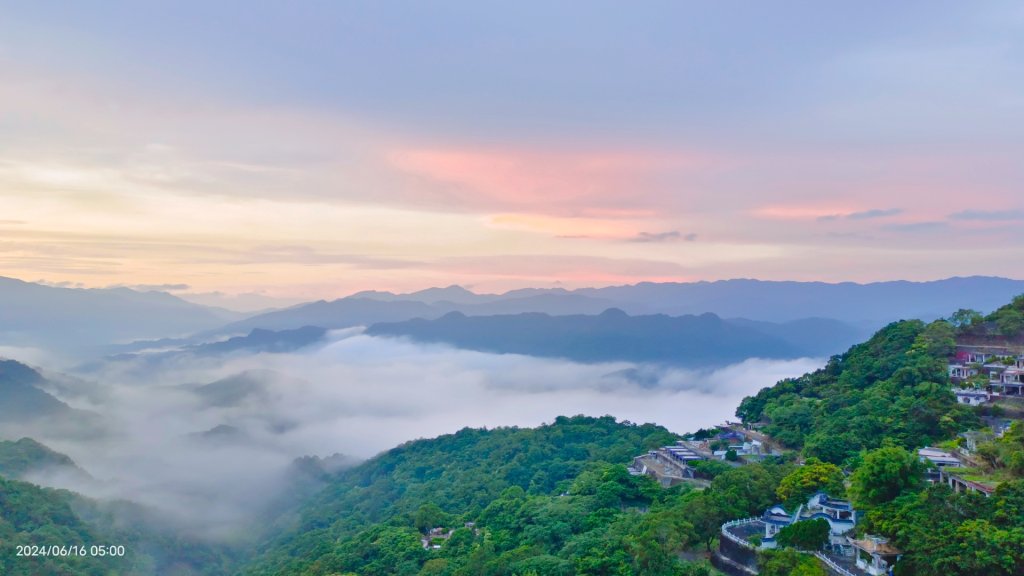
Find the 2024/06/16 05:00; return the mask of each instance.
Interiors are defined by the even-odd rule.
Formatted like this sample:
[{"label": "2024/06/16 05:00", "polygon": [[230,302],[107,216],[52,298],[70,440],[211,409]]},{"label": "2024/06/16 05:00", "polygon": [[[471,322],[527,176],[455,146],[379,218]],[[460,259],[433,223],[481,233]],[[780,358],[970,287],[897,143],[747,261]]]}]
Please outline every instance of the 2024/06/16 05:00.
[{"label": "2024/06/16 05:00", "polygon": [[25,545],[17,545],[16,550],[16,557],[60,557],[79,556],[102,557],[123,557],[125,553],[125,545],[94,545],[90,546],[80,545],[51,545],[47,546]]}]

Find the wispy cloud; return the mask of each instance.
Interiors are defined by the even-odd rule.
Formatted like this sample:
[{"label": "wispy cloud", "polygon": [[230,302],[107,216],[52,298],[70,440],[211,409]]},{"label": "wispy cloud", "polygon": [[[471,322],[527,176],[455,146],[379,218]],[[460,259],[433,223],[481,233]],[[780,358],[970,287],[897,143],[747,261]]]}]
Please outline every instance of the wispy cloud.
[{"label": "wispy cloud", "polygon": [[50,281],[43,279],[35,280],[35,283],[56,288],[66,288],[79,289],[84,288],[87,286],[81,282],[63,281]]},{"label": "wispy cloud", "polygon": [[697,240],[698,236],[696,233],[688,233],[684,234],[679,231],[674,231],[656,232],[641,232],[627,240],[631,242],[652,243],[678,241],[683,241],[692,242]]},{"label": "wispy cloud", "polygon": [[828,221],[847,220],[867,220],[884,218],[902,214],[904,211],[898,208],[891,208],[889,209],[872,209],[852,212],[844,214],[832,214],[819,217],[818,220],[824,222]]},{"label": "wispy cloud", "polygon": [[954,213],[949,216],[949,220],[966,221],[985,221],[1000,222],[1024,220],[1024,210],[977,210],[970,209]]},{"label": "wispy cloud", "polygon": [[172,292],[185,291],[191,288],[190,284],[178,283],[168,283],[164,284],[134,284],[130,285],[120,284],[112,285],[111,288],[127,288],[138,291],[151,291]]},{"label": "wispy cloud", "polygon": [[920,222],[916,222],[889,224],[884,227],[884,229],[897,232],[910,233],[920,233],[931,232],[948,228],[948,223],[940,221],[924,221]]}]

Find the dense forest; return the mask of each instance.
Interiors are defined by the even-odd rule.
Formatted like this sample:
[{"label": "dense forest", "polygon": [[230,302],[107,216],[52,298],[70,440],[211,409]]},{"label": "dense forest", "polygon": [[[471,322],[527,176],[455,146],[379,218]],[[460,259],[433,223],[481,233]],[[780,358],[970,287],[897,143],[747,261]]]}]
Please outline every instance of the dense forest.
[{"label": "dense forest", "polygon": [[805,456],[850,467],[855,466],[861,452],[889,443],[911,449],[950,439],[961,431],[978,426],[977,417],[970,408],[958,404],[949,387],[946,362],[955,345],[955,331],[949,322],[941,320],[928,324],[916,320],[896,322],[882,329],[867,341],[830,360],[824,368],[797,378],[788,379],[743,400],[736,413],[747,424],[764,423],[763,431],[786,446],[801,450]]},{"label": "dense forest", "polygon": [[410,443],[340,475],[335,483],[306,508],[298,533],[274,545],[248,573],[253,574],[469,575],[702,575],[712,573],[707,563],[683,561],[678,553],[684,549],[708,549],[725,520],[755,514],[775,501],[778,486],[792,466],[768,464],[734,468],[724,465],[703,466],[715,478],[705,491],[679,487],[664,489],[647,476],[631,476],[623,464],[634,454],[675,439],[658,426],[617,423],[611,417],[593,418],[578,416],[535,429],[464,430],[452,435]]},{"label": "dense forest", "polygon": [[[942,573],[951,576],[1007,576],[1024,574],[1024,425],[1016,421],[1003,436],[980,444],[976,453],[984,462],[984,470],[960,469],[965,478],[976,472],[1000,483],[990,498],[974,492],[954,493],[946,484],[928,484],[915,450],[928,444],[955,447],[957,432],[984,427],[973,408],[957,404],[949,385],[946,364],[959,338],[983,337],[996,342],[1018,341],[1024,331],[1024,295],[987,316],[961,309],[949,319],[932,322],[906,321],[890,324],[867,341],[830,360],[825,368],[795,379],[788,379],[743,400],[736,414],[806,457],[805,469],[835,462],[851,473],[845,481],[847,494],[866,517],[857,529],[859,534],[870,533],[886,536],[905,554],[895,568],[896,576],[924,576]],[[804,557],[784,550],[763,556],[762,574],[814,573],[815,567]],[[806,471],[806,476],[824,479],[831,475]]]},{"label": "dense forest", "polygon": [[[66,490],[44,488],[16,479],[31,471],[57,467],[88,477],[71,459],[33,440],[25,438],[15,442],[0,441],[0,543],[0,574],[7,576],[71,575],[106,576],[162,574],[216,576],[230,573],[238,551],[201,540],[184,536],[168,526],[148,509],[127,501],[97,501]],[[31,556],[18,556],[20,546],[43,547]]]},{"label": "dense forest", "polygon": [[1024,294],[1013,299],[1010,303],[1000,307],[988,315],[969,309],[961,309],[951,316],[950,323],[955,326],[959,334],[965,336],[992,336],[1020,340],[1024,335]]},{"label": "dense forest", "polygon": [[[300,510],[296,525],[277,541],[250,572],[254,574],[327,574],[337,571],[339,562],[349,570],[356,568],[338,560],[339,546],[364,541],[386,527],[389,534],[419,550],[401,563],[405,574],[427,560],[415,529],[416,515],[435,508],[446,522],[433,527],[449,526],[474,520],[503,496],[520,492],[531,497],[567,494],[581,474],[614,463],[626,463],[636,454],[675,441],[676,437],[660,426],[619,423],[612,417],[597,418],[579,417],[560,417],[552,424],[533,429],[501,428],[491,430],[467,429],[434,439],[409,442],[342,473]],[[385,574],[399,565],[389,564],[390,568],[375,573]]]}]

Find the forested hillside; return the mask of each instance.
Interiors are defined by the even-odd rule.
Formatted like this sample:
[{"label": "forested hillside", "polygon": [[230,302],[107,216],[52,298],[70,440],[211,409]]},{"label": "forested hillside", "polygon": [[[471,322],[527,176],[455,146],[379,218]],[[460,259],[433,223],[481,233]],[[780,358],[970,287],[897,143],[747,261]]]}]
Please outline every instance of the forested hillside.
[{"label": "forested hillside", "polygon": [[70,457],[52,450],[46,446],[30,438],[22,438],[16,441],[6,441],[0,440],[0,476],[12,479],[21,479],[29,473],[37,471],[59,469],[67,473],[71,473],[86,479],[88,475],[79,468]]},{"label": "forested hillside", "polygon": [[[650,501],[648,485],[621,478],[625,468],[608,471],[609,464],[626,464],[634,455],[675,440],[674,436],[659,426],[618,423],[612,418],[559,417],[554,423],[534,429],[502,428],[491,430],[467,429],[434,439],[409,442],[342,473],[328,487],[304,507],[296,527],[274,545],[249,573],[256,574],[324,574],[348,570],[369,574],[416,573],[428,559],[417,535],[417,527],[459,526],[466,521],[487,518],[486,509],[494,512],[502,499],[520,500],[537,497],[551,497],[581,489],[580,474],[597,474],[595,482],[607,473],[621,480],[623,498],[638,506]],[[404,549],[409,556],[394,556]]]},{"label": "forested hillside", "polygon": [[[17,441],[0,441],[0,542],[0,574],[7,576],[33,576],[53,574],[95,576],[174,575],[217,576],[230,571],[235,560],[234,551],[225,546],[182,535],[146,508],[126,501],[96,501],[66,490],[44,488],[18,480],[35,471],[60,471],[65,477],[87,482],[96,482],[70,458],[30,438],[23,438]],[[32,546],[24,555],[18,556],[19,546]]]},{"label": "forested hillside", "polygon": [[829,462],[849,464],[863,450],[877,448],[887,441],[909,449],[952,438],[958,432],[977,424],[976,416],[969,408],[958,405],[948,383],[946,360],[955,345],[953,327],[943,319],[929,324],[915,320],[890,324],[864,343],[854,346],[846,353],[832,358],[824,368],[797,378],[784,380],[743,400],[736,413],[746,424],[764,423],[763,431],[789,447],[802,449],[804,454]]},{"label": "forested hillside", "polygon": [[176,574],[202,576],[218,576],[230,572],[231,558],[224,548],[181,536],[150,521],[145,510],[128,502],[100,503],[67,491],[44,488],[25,482],[0,478],[0,569],[0,574],[11,576],[67,575],[72,576],[131,576],[143,574]]}]

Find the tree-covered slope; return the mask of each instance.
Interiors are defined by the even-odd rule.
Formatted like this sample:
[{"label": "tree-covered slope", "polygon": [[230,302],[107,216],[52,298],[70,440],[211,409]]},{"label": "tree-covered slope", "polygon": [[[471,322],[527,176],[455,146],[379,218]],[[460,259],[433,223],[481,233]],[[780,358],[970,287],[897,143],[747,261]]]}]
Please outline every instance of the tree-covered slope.
[{"label": "tree-covered slope", "polygon": [[824,368],[797,378],[787,379],[744,399],[736,413],[746,423],[764,422],[764,431],[786,445],[803,449],[804,454],[839,464],[866,449],[877,448],[885,441],[909,448],[918,447],[949,438],[975,422],[973,412],[957,404],[948,384],[946,361],[955,346],[953,326],[942,320],[927,324],[917,320],[896,322],[882,329],[866,342],[852,347],[847,353],[832,358]]},{"label": "tree-covered slope", "polygon": [[69,406],[38,387],[46,381],[35,369],[16,361],[0,359],[0,421],[23,421],[41,417],[52,417],[65,416],[73,411]]},{"label": "tree-covered slope", "polygon": [[554,494],[564,492],[582,471],[599,463],[627,463],[634,455],[675,440],[675,436],[658,426],[617,423],[613,417],[594,418],[578,416],[557,418],[552,424],[534,428],[466,429],[434,439],[409,442],[339,474],[324,490],[304,506],[294,528],[276,542],[251,571],[256,574],[301,573],[296,567],[312,565],[322,556],[332,553],[336,542],[353,536],[376,522],[387,521],[414,513],[425,504],[437,505],[445,514],[473,516],[486,509],[509,488],[517,488],[528,494]]},{"label": "tree-covered slope", "polygon": [[80,469],[70,457],[52,450],[46,446],[30,438],[22,438],[16,441],[0,441],[0,476],[12,479],[21,479],[31,472],[56,469],[86,477],[86,473]]},{"label": "tree-covered slope", "polygon": [[71,508],[71,493],[42,488],[28,483],[0,478],[0,549],[0,573],[9,576],[35,576],[41,574],[70,574],[86,576],[116,574],[129,574],[138,567],[133,553],[126,558],[116,557],[96,558],[89,554],[64,556],[48,554],[44,556],[18,557],[19,546],[84,546],[88,549],[94,545],[122,544],[107,539],[79,518]]},{"label": "tree-covered slope", "polygon": [[[11,576],[65,575],[70,576],[217,576],[231,572],[231,555],[226,548],[176,533],[142,507],[126,502],[98,502],[67,491],[44,488],[25,482],[0,477],[0,574]],[[24,550],[28,555],[19,555],[20,546],[35,547]]]}]

